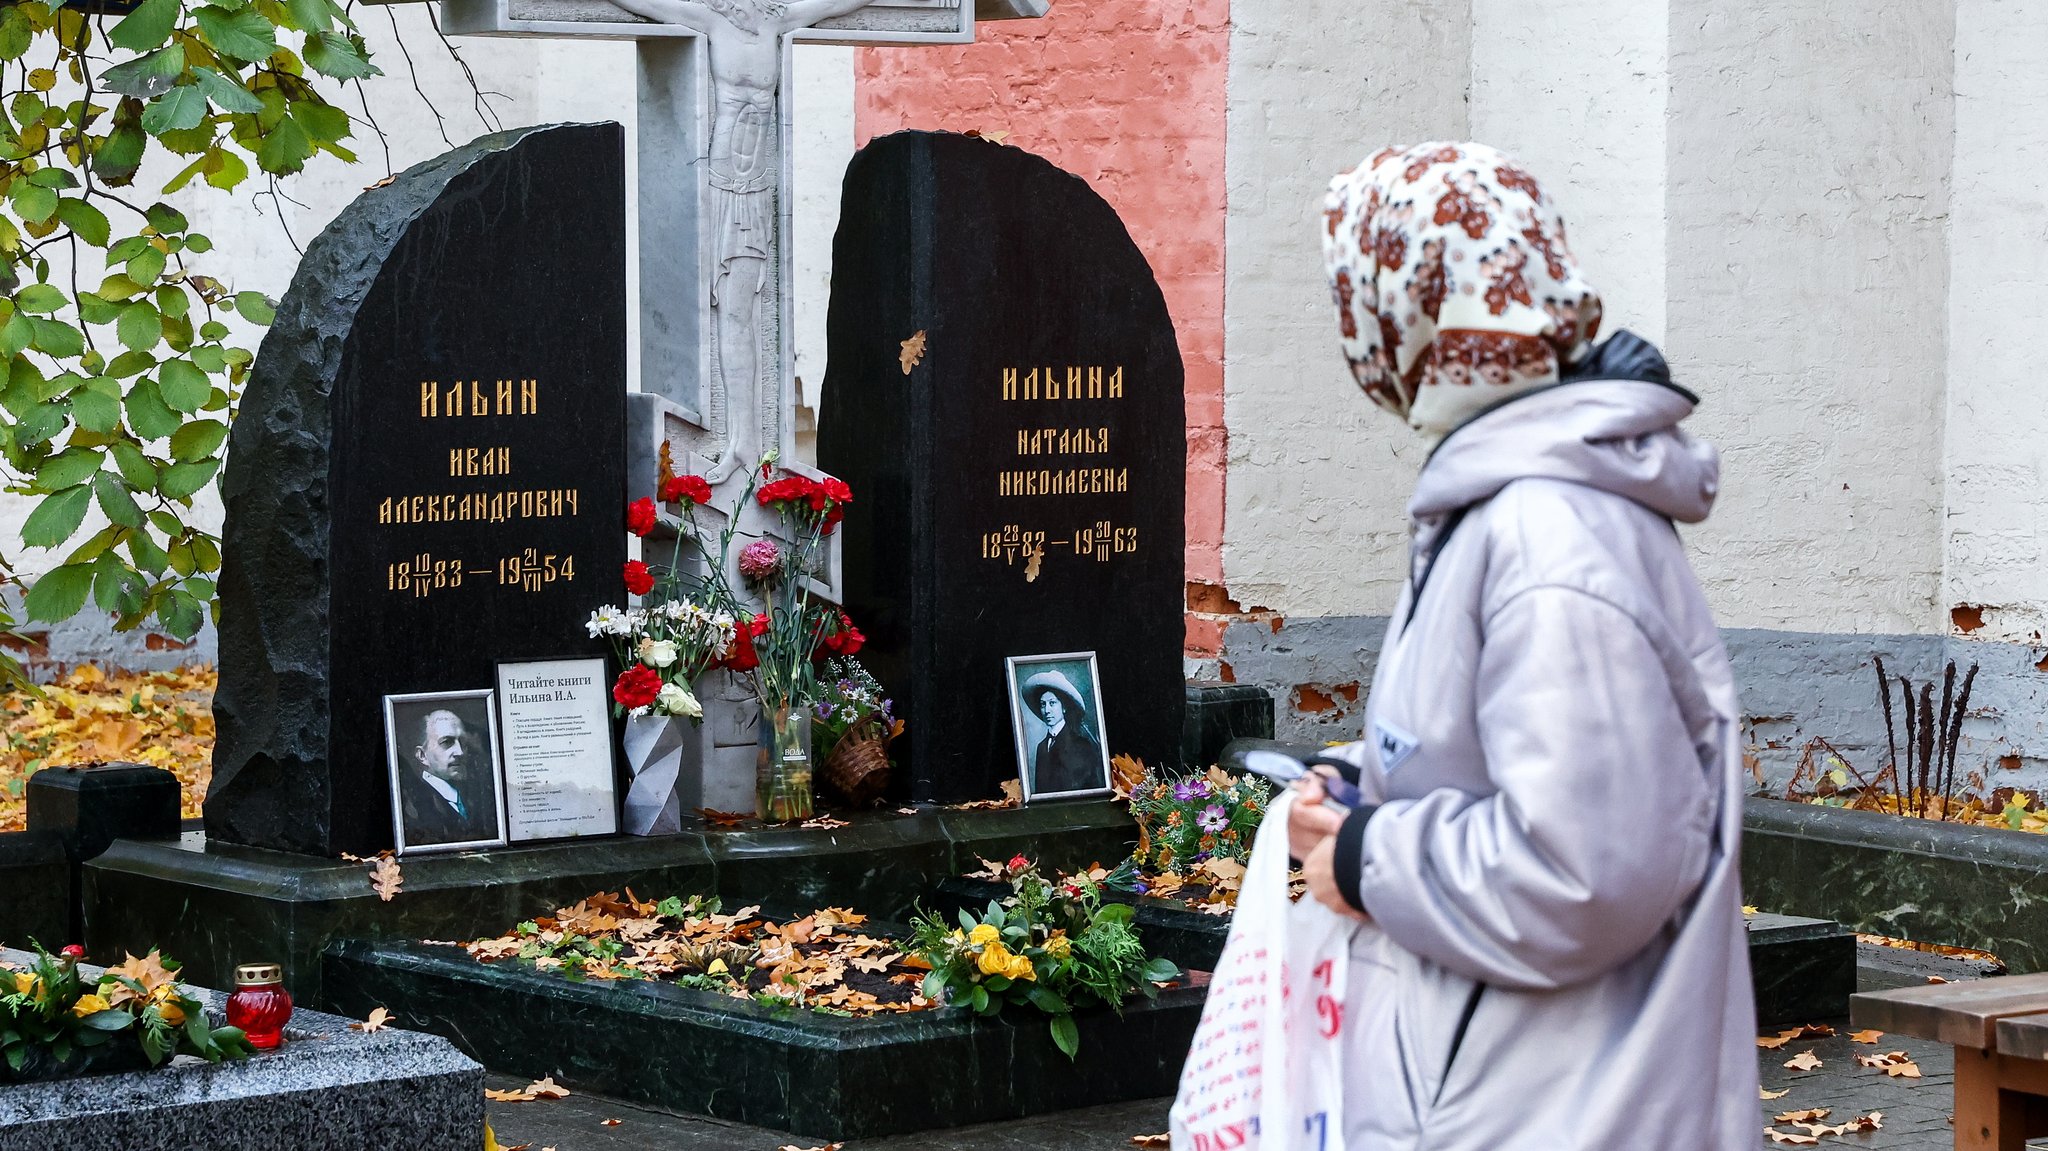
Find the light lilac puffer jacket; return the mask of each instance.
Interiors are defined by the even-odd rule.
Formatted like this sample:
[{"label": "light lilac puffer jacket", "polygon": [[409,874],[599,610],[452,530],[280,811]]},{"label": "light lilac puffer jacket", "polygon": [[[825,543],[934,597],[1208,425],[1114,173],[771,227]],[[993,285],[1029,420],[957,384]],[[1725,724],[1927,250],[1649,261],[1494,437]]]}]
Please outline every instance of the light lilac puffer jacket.
[{"label": "light lilac puffer jacket", "polygon": [[1339,881],[1374,920],[1354,945],[1347,1017],[1346,1151],[1753,1151],[1761,1144],[1751,991],[1738,868],[1744,786],[1736,697],[1729,662],[1672,522],[1703,521],[1718,489],[1717,453],[1678,429],[1696,403],[1688,393],[1657,381],[1589,379],[1520,396],[1448,435],[1423,470],[1409,510],[1416,527],[1412,571],[1371,686],[1364,742],[1345,747],[1375,808],[1354,813],[1339,838]]}]

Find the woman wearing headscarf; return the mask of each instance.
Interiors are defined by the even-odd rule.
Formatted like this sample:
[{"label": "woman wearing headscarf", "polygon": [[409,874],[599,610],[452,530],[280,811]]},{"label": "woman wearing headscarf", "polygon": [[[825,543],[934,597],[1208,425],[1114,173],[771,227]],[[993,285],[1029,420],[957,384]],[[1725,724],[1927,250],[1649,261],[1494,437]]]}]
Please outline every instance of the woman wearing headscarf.
[{"label": "woman wearing headscarf", "polygon": [[1580,273],[1552,199],[1524,168],[1482,144],[1437,142],[1382,151],[1331,184],[1322,235],[1346,358],[1366,396],[1436,442],[1412,495],[1409,573],[1368,698],[1365,740],[1343,749],[1367,802],[1347,813],[1320,805],[1321,786],[1305,784],[1289,832],[1315,899],[1369,924],[1354,937],[1344,1027],[1347,1151],[1427,1148],[1431,1151],[1752,1151],[1759,1143],[1753,1013],[1738,870],[1742,788],[1736,698],[1728,659],[1673,524],[1703,521],[1718,489],[1717,453],[1679,428],[1698,400],[1674,383],[1657,349],[1625,331],[1596,344],[1601,301]]}]

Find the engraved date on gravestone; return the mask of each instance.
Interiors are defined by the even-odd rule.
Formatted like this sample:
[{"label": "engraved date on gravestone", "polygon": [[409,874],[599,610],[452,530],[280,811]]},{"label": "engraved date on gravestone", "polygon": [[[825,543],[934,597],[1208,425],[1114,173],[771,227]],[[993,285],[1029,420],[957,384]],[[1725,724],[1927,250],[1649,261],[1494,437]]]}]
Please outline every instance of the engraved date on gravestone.
[{"label": "engraved date on gravestone", "polygon": [[[507,378],[494,380],[421,381],[418,388],[417,429],[428,459],[438,461],[445,452],[446,474],[433,474],[436,491],[399,491],[377,500],[374,526],[455,524],[512,525],[464,551],[451,554],[448,546],[401,555],[384,564],[385,591],[424,599],[439,593],[486,586],[534,593],[576,579],[577,559],[573,543],[542,521],[575,519],[585,514],[585,493],[581,485],[527,487],[511,442],[475,442],[510,438],[515,430],[475,425],[478,421],[528,421],[518,432],[527,435],[543,414],[541,380]],[[517,456],[531,460],[537,453],[530,443]]]}]

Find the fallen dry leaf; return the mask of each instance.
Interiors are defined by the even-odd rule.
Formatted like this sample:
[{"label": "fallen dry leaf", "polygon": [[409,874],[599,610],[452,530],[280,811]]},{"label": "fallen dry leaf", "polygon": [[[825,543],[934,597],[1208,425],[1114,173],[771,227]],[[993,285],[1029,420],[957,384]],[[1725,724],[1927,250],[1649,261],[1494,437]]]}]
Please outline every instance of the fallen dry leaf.
[{"label": "fallen dry leaf", "polygon": [[556,1083],[551,1076],[530,1083],[525,1090],[537,1099],[559,1099],[568,1097],[571,1093],[568,1089]]},{"label": "fallen dry leaf", "polygon": [[1763,1129],[1765,1134],[1771,1142],[1775,1143],[1797,1145],[1814,1145],[1819,1143],[1819,1139],[1813,1136],[1795,1132],[1782,1132],[1773,1127],[1768,1126]]},{"label": "fallen dry leaf", "polygon": [[1768,1101],[1777,1099],[1789,1094],[1789,1089],[1781,1090],[1775,1092],[1765,1089],[1760,1086],[1759,1091],[1761,1100]]},{"label": "fallen dry leaf", "polygon": [[1170,1147],[1170,1133],[1158,1133],[1160,1134],[1137,1135],[1131,1136],[1129,1141],[1134,1146],[1146,1148],[1165,1148]]},{"label": "fallen dry leaf", "polygon": [[376,1032],[386,1028],[393,1016],[387,1008],[380,1006],[373,1009],[364,1021],[349,1024],[350,1029],[359,1031],[367,1034]]},{"label": "fallen dry leaf", "polygon": [[899,362],[903,375],[909,375],[914,367],[920,363],[925,353],[927,340],[925,331],[921,329],[900,344]]},{"label": "fallen dry leaf", "polygon": [[1148,772],[1142,761],[1126,754],[1112,756],[1111,767],[1111,781],[1113,794],[1117,799],[1129,801]]},{"label": "fallen dry leaf", "polygon": [[1855,1057],[1857,1063],[1864,1067],[1883,1070],[1889,1077],[1921,1079],[1921,1072],[1919,1068],[1903,1050],[1873,1055],[1860,1055]]},{"label": "fallen dry leaf", "polygon": [[517,1102],[530,1101],[535,1097],[526,1093],[522,1090],[506,1090],[487,1088],[483,1089],[487,1100],[502,1102]]},{"label": "fallen dry leaf", "polygon": [[1774,1122],[1799,1124],[1813,1122],[1826,1118],[1832,1111],[1828,1108],[1812,1108],[1803,1110],[1782,1112],[1774,1116]]},{"label": "fallen dry leaf", "polygon": [[1003,782],[1000,786],[1006,800],[1012,804],[1022,804],[1022,787],[1021,780],[1014,778]]},{"label": "fallen dry leaf", "polygon": [[1876,1044],[1885,1033],[1881,1031],[1872,1029],[1855,1032],[1849,1036],[1852,1042],[1863,1044]]},{"label": "fallen dry leaf", "polygon": [[705,808],[699,808],[696,813],[710,824],[717,827],[731,827],[743,824],[753,818],[752,813],[728,812]]},{"label": "fallen dry leaf", "polygon": [[1027,583],[1035,583],[1040,574],[1045,553],[1043,544],[1027,552],[1024,574]]},{"label": "fallen dry leaf", "polygon": [[898,814],[907,815],[915,815],[919,813],[918,809],[914,807],[900,807],[895,809]]},{"label": "fallen dry leaf", "polygon": [[1926,983],[1931,984],[1944,984],[1950,981],[1943,977],[1935,975],[1930,975],[1926,977]]},{"label": "fallen dry leaf", "polygon": [[1809,1050],[1801,1053],[1783,1064],[1786,1068],[1801,1071],[1807,1071],[1817,1069],[1822,1066],[1822,1061]]},{"label": "fallen dry leaf", "polygon": [[1882,1112],[1873,1112],[1856,1117],[1842,1125],[1847,1129],[1847,1133],[1858,1133],[1877,1130],[1882,1128]]},{"label": "fallen dry leaf", "polygon": [[371,888],[379,897],[381,901],[390,902],[401,890],[403,878],[400,866],[392,851],[386,850],[373,857],[364,857],[343,853],[342,858],[347,861],[367,864]]},{"label": "fallen dry leaf", "polygon": [[1788,1033],[1772,1037],[1757,1037],[1756,1044],[1760,1049],[1778,1049],[1790,1043],[1792,1035]]},{"label": "fallen dry leaf", "polygon": [[616,1118],[608,1118],[600,1121],[600,1126],[611,1127],[620,1126],[622,1121]]},{"label": "fallen dry leaf", "polygon": [[843,1143],[835,1142],[821,1146],[808,1148],[799,1147],[793,1144],[781,1145],[776,1151],[839,1151],[843,1147]]},{"label": "fallen dry leaf", "polygon": [[803,822],[798,826],[802,829],[819,830],[830,830],[850,826],[847,821],[828,816],[820,816]]}]

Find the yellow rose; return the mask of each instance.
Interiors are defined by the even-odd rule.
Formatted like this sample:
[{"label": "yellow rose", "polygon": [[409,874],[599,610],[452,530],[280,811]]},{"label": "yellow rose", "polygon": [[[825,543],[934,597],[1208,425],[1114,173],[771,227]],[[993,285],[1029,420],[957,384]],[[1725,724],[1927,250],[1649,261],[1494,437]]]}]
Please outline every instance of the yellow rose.
[{"label": "yellow rose", "polygon": [[1035,981],[1035,970],[1031,961],[1023,955],[1015,955],[1004,973],[1014,981]]},{"label": "yellow rose", "polygon": [[1011,964],[1012,956],[1000,941],[988,942],[978,959],[978,966],[983,975],[993,975],[1006,974]]},{"label": "yellow rose", "polygon": [[179,991],[174,983],[165,983],[154,988],[150,995],[150,1002],[155,1006],[160,1017],[168,1024],[174,1026],[182,1025],[186,1019],[184,1009],[174,1000]]},{"label": "yellow rose", "polygon": [[974,927],[968,937],[971,943],[978,945],[985,945],[997,943],[1000,939],[1000,930],[990,924],[984,923]]},{"label": "yellow rose", "polygon": [[19,994],[32,995],[38,994],[40,990],[39,976],[26,972],[15,972],[13,975],[15,992]]},{"label": "yellow rose", "polygon": [[110,1004],[102,997],[97,994],[90,993],[80,996],[71,1009],[73,1014],[82,1017],[110,1009]]},{"label": "yellow rose", "polygon": [[1069,956],[1071,949],[1071,940],[1061,932],[1054,935],[1046,941],[1044,948],[1049,955],[1056,959],[1064,959]]}]

